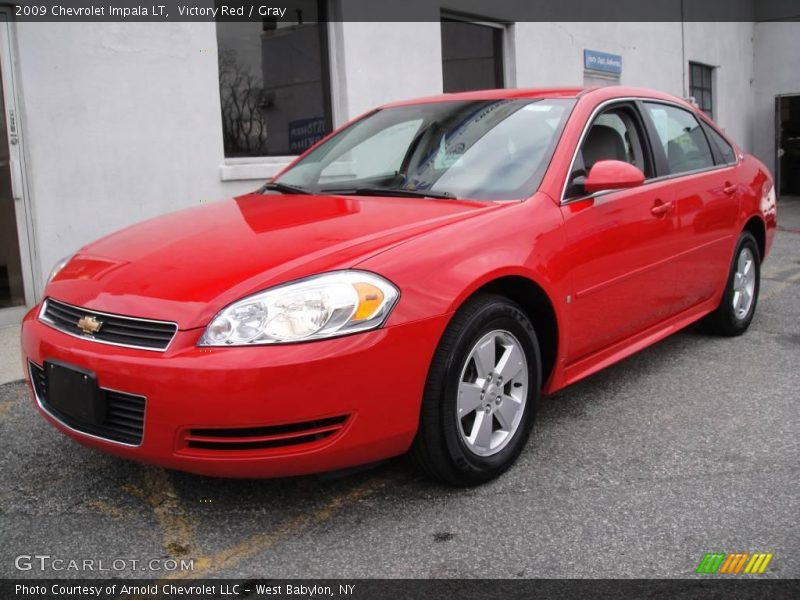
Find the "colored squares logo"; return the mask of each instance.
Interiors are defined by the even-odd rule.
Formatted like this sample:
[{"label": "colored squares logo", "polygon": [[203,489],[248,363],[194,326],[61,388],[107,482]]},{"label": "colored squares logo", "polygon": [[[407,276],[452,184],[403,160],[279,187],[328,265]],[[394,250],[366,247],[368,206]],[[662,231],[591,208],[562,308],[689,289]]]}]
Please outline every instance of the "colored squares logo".
[{"label": "colored squares logo", "polygon": [[773,553],[745,553],[706,553],[696,571],[699,574],[763,574],[773,557]]}]

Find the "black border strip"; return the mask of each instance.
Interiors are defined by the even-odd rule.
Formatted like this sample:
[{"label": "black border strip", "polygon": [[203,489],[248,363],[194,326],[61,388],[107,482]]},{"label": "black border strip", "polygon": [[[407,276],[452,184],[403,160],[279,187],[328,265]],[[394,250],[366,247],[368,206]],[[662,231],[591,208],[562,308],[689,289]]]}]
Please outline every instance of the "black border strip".
[{"label": "black border strip", "polygon": [[[592,22],[668,22],[795,21],[800,21],[800,4],[795,0],[619,0],[602,2],[595,0],[504,0],[500,3],[483,0],[327,0],[331,9],[325,19],[361,22],[413,22],[438,21],[442,11],[478,16],[482,19],[503,22],[587,21]],[[276,9],[282,16],[276,17],[278,21],[294,22],[298,11],[307,6],[309,0],[158,0],[126,2],[111,0],[0,0],[0,4],[9,6],[15,20],[29,22],[112,22],[131,21],[144,22],[261,21],[263,9]],[[122,8],[130,9],[126,15],[112,14]]]},{"label": "black border strip", "polygon": [[[554,598],[561,600],[598,598],[629,599],[653,598],[657,599],[694,598],[757,599],[769,598],[773,600],[794,599],[800,596],[800,580],[756,579],[749,576],[732,576],[725,578],[708,576],[708,578],[655,580],[649,579],[522,579],[518,580],[498,579],[381,580],[377,579],[302,579],[280,580],[185,579],[175,580],[119,579],[98,579],[0,580],[0,596],[5,600],[35,599],[40,600],[81,600],[88,598],[107,600],[126,598],[161,600],[209,600],[223,598],[228,600],[266,598],[273,600],[307,598],[334,598],[340,600],[372,600],[376,598],[407,599],[425,598],[471,600]],[[124,586],[137,586],[142,593],[133,595],[122,593]],[[100,588],[100,595],[91,591],[68,593],[83,588]],[[270,592],[258,591],[258,586],[270,587]],[[292,586],[292,592],[287,594],[287,586]],[[186,594],[187,588],[198,591]],[[176,593],[180,587],[185,593]],[[26,591],[17,587],[26,586]]]}]

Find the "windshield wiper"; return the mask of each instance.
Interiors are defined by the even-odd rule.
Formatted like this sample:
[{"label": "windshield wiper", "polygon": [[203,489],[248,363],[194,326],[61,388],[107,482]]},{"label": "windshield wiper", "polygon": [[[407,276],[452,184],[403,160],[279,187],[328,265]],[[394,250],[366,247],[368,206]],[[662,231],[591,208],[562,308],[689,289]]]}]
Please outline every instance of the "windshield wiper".
[{"label": "windshield wiper", "polygon": [[277,182],[268,182],[262,187],[260,191],[268,190],[272,191],[276,191],[288,194],[301,194],[305,195],[312,194],[310,191],[300,187]]},{"label": "windshield wiper", "polygon": [[321,190],[321,193],[326,193],[342,195],[386,196],[394,196],[445,199],[457,199],[456,195],[446,192],[435,192],[428,190],[412,190],[401,188],[361,187],[356,188],[330,188]]}]

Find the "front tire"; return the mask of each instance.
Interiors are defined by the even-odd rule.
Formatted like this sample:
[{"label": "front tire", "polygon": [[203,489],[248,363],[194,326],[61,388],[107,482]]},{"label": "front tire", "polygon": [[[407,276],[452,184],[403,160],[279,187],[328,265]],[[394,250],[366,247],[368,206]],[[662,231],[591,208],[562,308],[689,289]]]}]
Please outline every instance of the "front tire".
[{"label": "front tire", "polygon": [[755,313],[760,287],[760,268],[761,258],[757,242],[752,234],[748,231],[743,231],[737,242],[729,275],[720,305],[705,320],[706,329],[715,334],[730,337],[742,335],[749,327]]},{"label": "front tire", "polygon": [[411,455],[415,463],[431,477],[456,486],[476,485],[497,477],[510,467],[519,455],[529,436],[541,392],[541,361],[539,347],[533,326],[519,306],[502,296],[486,294],[470,299],[455,315],[445,332],[433,358],[423,398],[419,430],[412,446]]}]

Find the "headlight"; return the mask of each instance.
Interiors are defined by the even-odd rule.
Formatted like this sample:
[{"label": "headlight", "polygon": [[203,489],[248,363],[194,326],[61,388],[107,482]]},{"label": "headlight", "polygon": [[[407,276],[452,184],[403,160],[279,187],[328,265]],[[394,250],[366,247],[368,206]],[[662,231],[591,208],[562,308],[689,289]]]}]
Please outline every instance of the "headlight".
[{"label": "headlight", "polygon": [[49,284],[68,263],[74,255],[70,255],[65,257],[58,261],[52,269],[48,277],[47,283]]},{"label": "headlight", "polygon": [[400,294],[393,284],[377,275],[359,271],[339,271],[316,276],[270,289],[244,298],[223,309],[208,325],[198,344],[204,346],[255,345],[314,340],[374,329],[383,325]]}]

